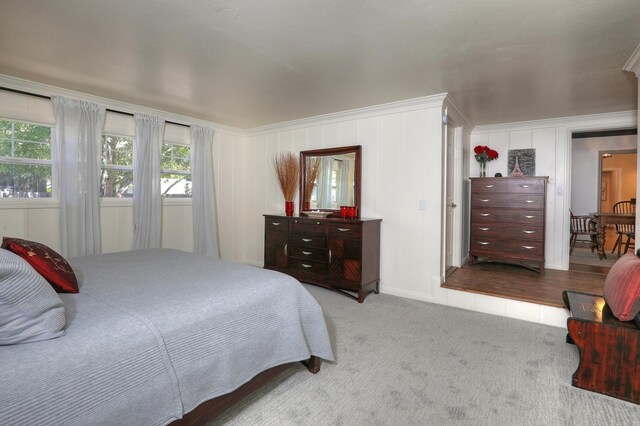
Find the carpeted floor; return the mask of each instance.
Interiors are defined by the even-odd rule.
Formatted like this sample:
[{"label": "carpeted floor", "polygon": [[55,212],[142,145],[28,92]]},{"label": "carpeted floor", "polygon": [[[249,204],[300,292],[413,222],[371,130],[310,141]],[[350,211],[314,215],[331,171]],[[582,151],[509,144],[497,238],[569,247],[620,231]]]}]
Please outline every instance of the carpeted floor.
[{"label": "carpeted floor", "polygon": [[578,350],[565,342],[566,331],[562,329],[386,295],[371,295],[361,305],[343,296],[318,287],[306,286],[324,308],[337,362],[324,364],[318,375],[312,375],[301,365],[286,372],[278,380],[244,401],[213,424],[246,425],[585,425],[640,425],[640,406],[570,386],[578,361]]}]

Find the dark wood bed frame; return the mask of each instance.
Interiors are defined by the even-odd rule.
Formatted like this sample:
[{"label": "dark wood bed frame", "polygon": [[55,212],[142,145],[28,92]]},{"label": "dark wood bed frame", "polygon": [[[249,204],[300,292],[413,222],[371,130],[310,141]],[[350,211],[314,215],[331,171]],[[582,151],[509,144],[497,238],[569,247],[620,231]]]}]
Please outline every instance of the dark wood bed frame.
[{"label": "dark wood bed frame", "polygon": [[[260,388],[296,363],[294,362],[277,366],[264,371],[258,374],[251,380],[232,392],[204,402],[190,412],[185,414],[182,419],[177,420],[171,423],[172,426],[187,426],[203,425],[213,420],[218,417],[235,404]],[[321,363],[321,359],[313,356],[309,360],[301,361],[313,375],[320,371]]]}]

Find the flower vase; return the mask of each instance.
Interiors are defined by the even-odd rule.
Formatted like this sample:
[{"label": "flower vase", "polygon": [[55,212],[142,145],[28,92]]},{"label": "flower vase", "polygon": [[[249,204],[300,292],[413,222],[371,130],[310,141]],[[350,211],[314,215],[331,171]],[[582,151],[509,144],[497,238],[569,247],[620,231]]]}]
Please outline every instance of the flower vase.
[{"label": "flower vase", "polygon": [[295,205],[294,201],[285,201],[285,210],[286,216],[293,216],[295,207]]},{"label": "flower vase", "polygon": [[479,162],[480,168],[480,177],[486,177],[486,161],[481,161]]},{"label": "flower vase", "polygon": [[307,211],[311,210],[310,206],[310,202],[305,200],[304,205],[303,211]]}]

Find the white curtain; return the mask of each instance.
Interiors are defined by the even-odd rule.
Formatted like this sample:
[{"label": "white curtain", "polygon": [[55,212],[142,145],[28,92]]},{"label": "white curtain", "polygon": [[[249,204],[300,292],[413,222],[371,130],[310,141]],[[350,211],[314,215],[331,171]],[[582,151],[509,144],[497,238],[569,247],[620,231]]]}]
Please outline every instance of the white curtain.
[{"label": "white curtain", "polygon": [[329,156],[326,156],[321,159],[319,174],[317,179],[318,181],[317,195],[318,199],[318,208],[332,208],[332,184],[331,179],[333,164],[333,158]]},{"label": "white curtain", "polygon": [[99,201],[101,137],[106,110],[104,106],[88,102],[56,96],[52,96],[52,102],[56,121],[53,140],[53,153],[56,166],[60,203],[60,227],[62,256],[73,257],[97,254],[101,252]]},{"label": "white curtain", "polygon": [[161,195],[160,168],[161,150],[164,133],[164,120],[158,117],[137,113],[134,114],[135,130],[133,166],[134,164],[133,179],[134,186],[133,205],[133,216],[134,224],[133,249],[152,248],[159,248],[161,244]]},{"label": "white curtain", "polygon": [[349,172],[350,165],[348,160],[341,160],[340,165],[337,176],[337,206],[347,205],[349,206],[353,204],[350,200],[349,195],[349,182],[351,181],[349,178]]},{"label": "white curtain", "polygon": [[213,170],[213,129],[195,125],[191,127],[191,150],[192,196],[194,246],[194,253],[218,257],[217,224],[217,218],[215,204],[215,194]]}]

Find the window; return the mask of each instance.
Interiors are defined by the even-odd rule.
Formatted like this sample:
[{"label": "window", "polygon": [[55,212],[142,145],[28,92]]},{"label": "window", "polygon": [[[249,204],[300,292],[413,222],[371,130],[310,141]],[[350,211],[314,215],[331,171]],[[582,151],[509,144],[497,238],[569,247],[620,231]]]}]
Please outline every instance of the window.
[{"label": "window", "polygon": [[188,146],[168,143],[164,143],[162,147],[161,168],[161,192],[163,197],[174,198],[190,198],[192,194],[191,169],[190,147]]},{"label": "window", "polygon": [[0,197],[27,198],[51,197],[52,185],[51,127],[16,121],[0,120]]},{"label": "window", "polygon": [[133,138],[106,134],[102,138],[101,172],[100,193],[101,197],[133,197]]}]

